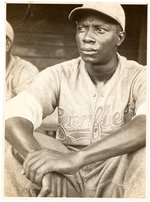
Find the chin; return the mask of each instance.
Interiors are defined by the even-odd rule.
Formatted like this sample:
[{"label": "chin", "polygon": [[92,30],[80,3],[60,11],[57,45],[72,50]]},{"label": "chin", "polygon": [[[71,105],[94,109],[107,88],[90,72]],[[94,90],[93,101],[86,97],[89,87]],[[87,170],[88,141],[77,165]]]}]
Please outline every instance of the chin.
[{"label": "chin", "polygon": [[82,60],[86,63],[94,64],[101,63],[94,58],[90,57],[85,56],[87,57],[84,56],[81,56]]}]

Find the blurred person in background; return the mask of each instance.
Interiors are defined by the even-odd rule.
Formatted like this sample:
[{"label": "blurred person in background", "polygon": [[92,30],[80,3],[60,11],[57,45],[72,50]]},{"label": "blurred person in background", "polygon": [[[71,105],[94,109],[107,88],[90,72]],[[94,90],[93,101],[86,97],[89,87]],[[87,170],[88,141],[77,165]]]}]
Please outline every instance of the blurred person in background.
[{"label": "blurred person in background", "polygon": [[12,98],[18,94],[22,91],[25,90],[37,75],[39,73],[38,68],[28,61],[25,60],[17,56],[12,55],[12,53],[11,53],[14,40],[14,32],[12,27],[8,21],[6,21],[6,100],[8,100]]}]

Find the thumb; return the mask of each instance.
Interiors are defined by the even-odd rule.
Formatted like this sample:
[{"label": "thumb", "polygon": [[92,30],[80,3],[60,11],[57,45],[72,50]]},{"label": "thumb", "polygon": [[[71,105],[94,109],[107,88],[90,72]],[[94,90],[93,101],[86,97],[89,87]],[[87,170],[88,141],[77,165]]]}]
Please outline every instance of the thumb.
[{"label": "thumb", "polygon": [[40,191],[40,192],[37,197],[45,197],[49,195],[51,191],[50,189],[46,187],[42,187]]}]

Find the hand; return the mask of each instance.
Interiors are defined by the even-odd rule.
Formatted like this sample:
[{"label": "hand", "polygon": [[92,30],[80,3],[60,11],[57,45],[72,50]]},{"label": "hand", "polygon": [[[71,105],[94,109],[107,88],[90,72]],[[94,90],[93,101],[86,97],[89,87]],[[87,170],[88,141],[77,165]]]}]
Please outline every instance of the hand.
[{"label": "hand", "polygon": [[50,172],[56,172],[64,174],[73,174],[77,172],[79,170],[80,166],[80,159],[78,156],[78,152],[66,153],[62,153],[54,150],[46,149],[41,149],[41,150],[30,152],[27,156],[23,165],[25,176],[29,179],[34,183],[38,184],[36,185],[41,185],[42,179],[44,175]]},{"label": "hand", "polygon": [[[66,196],[67,185],[65,181],[64,180],[66,180],[61,174],[55,173],[49,173],[44,176],[43,175],[42,183],[42,187],[38,195],[36,196],[39,197],[48,197],[46,196],[53,197],[59,197]],[[63,186],[61,186],[61,181],[63,180]]]}]

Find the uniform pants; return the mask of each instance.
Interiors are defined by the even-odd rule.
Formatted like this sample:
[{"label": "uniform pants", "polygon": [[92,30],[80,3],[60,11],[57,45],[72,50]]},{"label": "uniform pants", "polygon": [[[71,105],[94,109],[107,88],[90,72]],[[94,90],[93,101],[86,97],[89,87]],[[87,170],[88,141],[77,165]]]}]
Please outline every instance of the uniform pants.
[{"label": "uniform pants", "polygon": [[[145,147],[135,152],[115,157],[100,162],[94,163],[84,167],[78,172],[74,175],[63,175],[56,173],[51,173],[51,193],[46,197],[85,197],[118,198],[145,198],[145,159]],[[17,197],[36,197],[40,191],[38,187],[34,184],[29,181],[25,176],[21,174],[22,169],[22,165],[14,158],[11,151],[11,147],[8,142],[6,142],[5,151],[5,157],[4,180],[4,196]],[[70,152],[62,143],[48,136],[38,133],[33,134],[37,140],[43,148],[48,148],[53,149],[64,152]]]}]

